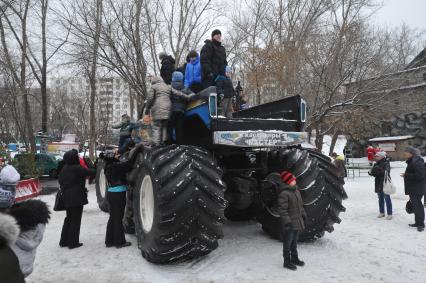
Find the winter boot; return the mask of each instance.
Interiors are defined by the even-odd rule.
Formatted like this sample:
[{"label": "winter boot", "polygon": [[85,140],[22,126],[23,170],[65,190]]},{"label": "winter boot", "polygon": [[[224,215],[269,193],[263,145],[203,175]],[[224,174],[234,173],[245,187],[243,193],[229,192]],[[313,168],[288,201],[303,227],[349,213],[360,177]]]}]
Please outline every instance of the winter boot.
[{"label": "winter boot", "polygon": [[377,217],[378,218],[384,218],[385,216],[385,214],[384,213],[380,213]]},{"label": "winter boot", "polygon": [[393,216],[392,218],[392,215],[387,215],[386,220],[392,220]]},{"label": "winter boot", "polygon": [[292,256],[291,259],[291,263],[297,266],[304,266],[305,264],[305,262],[300,260],[298,257],[299,256]]},{"label": "winter boot", "polygon": [[416,224],[408,224],[409,227],[412,227],[415,228],[419,226]]},{"label": "winter boot", "polygon": [[287,256],[285,257],[284,258],[284,262],[283,267],[291,270],[296,271],[297,269],[297,267],[291,262],[290,257],[291,256]]},{"label": "winter boot", "polygon": [[424,226],[418,226],[417,228],[418,232],[423,232],[425,228]]}]

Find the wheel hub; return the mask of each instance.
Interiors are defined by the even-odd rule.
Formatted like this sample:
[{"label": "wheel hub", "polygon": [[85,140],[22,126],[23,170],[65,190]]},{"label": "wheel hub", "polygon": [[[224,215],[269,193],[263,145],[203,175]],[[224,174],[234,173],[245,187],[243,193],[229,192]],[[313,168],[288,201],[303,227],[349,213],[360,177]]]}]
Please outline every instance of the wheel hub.
[{"label": "wheel hub", "polygon": [[153,222],[154,216],[154,198],[152,181],[150,176],[146,175],[143,180],[141,185],[140,192],[139,204],[140,210],[140,218],[142,223],[142,227],[145,233],[147,233],[151,230]]},{"label": "wheel hub", "polygon": [[107,182],[105,174],[103,167],[100,172],[99,185],[100,191],[100,195],[101,193],[102,198],[106,198],[105,197],[107,186]]}]

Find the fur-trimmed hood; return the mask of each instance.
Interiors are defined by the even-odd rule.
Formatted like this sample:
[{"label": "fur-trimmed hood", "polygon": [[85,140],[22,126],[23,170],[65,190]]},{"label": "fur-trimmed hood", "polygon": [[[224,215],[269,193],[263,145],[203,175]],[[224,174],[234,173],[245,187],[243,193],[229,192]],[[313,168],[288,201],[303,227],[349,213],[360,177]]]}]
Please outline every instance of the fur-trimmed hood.
[{"label": "fur-trimmed hood", "polygon": [[14,204],[10,209],[10,213],[17,221],[20,228],[23,232],[33,229],[39,224],[47,224],[50,218],[50,212],[45,202],[39,200],[33,199],[35,200],[30,200],[23,202]]},{"label": "fur-trimmed hood", "polygon": [[19,227],[15,219],[11,216],[0,212],[0,247],[2,247],[5,245],[9,245],[9,246],[15,243],[19,235],[20,231]]}]

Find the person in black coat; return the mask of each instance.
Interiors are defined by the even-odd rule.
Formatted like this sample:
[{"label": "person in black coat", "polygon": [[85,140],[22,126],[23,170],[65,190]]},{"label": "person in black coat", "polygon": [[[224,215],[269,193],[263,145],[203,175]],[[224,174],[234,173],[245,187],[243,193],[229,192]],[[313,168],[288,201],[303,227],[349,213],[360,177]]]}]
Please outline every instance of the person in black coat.
[{"label": "person in black coat", "polygon": [[202,79],[203,87],[206,88],[210,86],[215,86],[215,80],[219,74],[220,75],[225,76],[225,68],[228,64],[226,58],[226,51],[222,43],[221,31],[216,29],[212,32],[212,36],[211,40],[206,40],[204,45],[201,50],[200,54],[200,58],[202,74]]},{"label": "person in black coat", "polygon": [[142,144],[138,144],[130,154],[130,158],[126,161],[119,162],[118,156],[104,158],[106,162],[105,169],[105,175],[108,182],[108,188],[107,199],[109,206],[109,210],[110,216],[107,225],[105,243],[106,247],[112,247],[114,246],[118,248],[126,247],[131,245],[131,243],[126,241],[123,225],[123,219],[125,210],[127,185],[126,174],[130,172],[133,168],[133,165],[136,160],[139,153],[143,151],[144,148]]},{"label": "person in black coat", "polygon": [[87,194],[87,190],[85,187],[86,177],[94,177],[96,174],[96,170],[83,168],[80,164],[77,150],[70,150],[64,154],[64,166],[59,176],[59,183],[60,187],[63,192],[63,199],[66,210],[66,215],[62,229],[60,241],[59,245],[62,247],[67,247],[71,249],[81,247],[83,244],[79,242],[79,238],[83,206],[88,203]]},{"label": "person in black coat", "polygon": [[405,190],[405,194],[409,195],[410,201],[414,210],[415,218],[415,224],[409,224],[410,227],[416,227],[419,232],[424,231],[425,225],[424,221],[425,217],[424,207],[421,200],[424,194],[426,174],[425,169],[424,160],[420,155],[420,151],[414,147],[408,146],[404,152],[404,156],[406,160],[407,166],[405,173],[400,174],[404,179]]},{"label": "person in black coat", "polygon": [[175,70],[175,63],[176,63],[174,58],[166,53],[167,52],[162,52],[159,54],[159,58],[161,61],[160,75],[165,83],[169,85],[170,85],[172,77],[172,74]]},{"label": "person in black coat", "polygon": [[16,283],[25,282],[24,276],[20,268],[18,258],[11,248],[13,246],[17,239],[20,231],[15,219],[11,216],[4,213],[0,212],[0,282],[12,282]]},{"label": "person in black coat", "polygon": [[383,190],[385,174],[386,172],[390,175],[390,163],[386,156],[386,152],[380,152],[376,153],[375,158],[376,162],[373,167],[368,174],[375,177],[375,192],[377,193],[379,200],[379,210],[380,212],[378,218],[382,218],[385,217],[385,212],[384,210],[386,202],[387,217],[387,221],[392,219],[392,202],[390,196],[384,193]]}]

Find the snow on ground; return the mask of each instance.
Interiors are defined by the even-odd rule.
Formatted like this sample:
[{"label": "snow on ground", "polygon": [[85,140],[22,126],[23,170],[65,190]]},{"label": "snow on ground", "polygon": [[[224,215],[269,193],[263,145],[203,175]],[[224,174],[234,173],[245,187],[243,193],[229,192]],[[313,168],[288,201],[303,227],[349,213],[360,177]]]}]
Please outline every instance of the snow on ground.
[{"label": "snow on ground", "polygon": [[[377,218],[378,210],[377,198],[374,192],[373,177],[363,177],[347,180],[346,188],[349,198],[344,203],[347,209],[346,213],[341,214],[342,223],[335,226],[334,232],[313,243],[299,244],[300,257],[306,261],[306,267],[299,268],[297,272],[282,269],[282,243],[267,237],[256,222],[226,223],[224,228],[225,236],[218,249],[205,257],[191,262],[174,265],[153,265],[144,260],[136,246],[136,239],[132,236],[126,236],[132,243],[131,247],[120,249],[104,247],[105,228],[108,216],[97,208],[94,187],[90,188],[89,198],[90,204],[85,206],[80,239],[85,245],[78,249],[71,250],[58,247],[61,226],[64,216],[64,212],[54,212],[50,223],[47,227],[44,240],[38,250],[33,274],[27,278],[27,282],[193,282],[356,282],[426,282],[424,271],[426,266],[426,232],[420,233],[406,225],[413,222],[413,216],[405,213],[406,197],[403,192],[403,183],[399,175],[404,169],[404,163],[396,162],[392,164],[392,177],[398,188],[397,194],[393,196],[394,217],[391,221]],[[55,195],[48,195],[41,198],[53,205]]]}]

